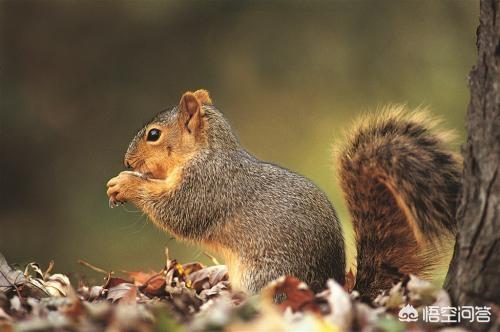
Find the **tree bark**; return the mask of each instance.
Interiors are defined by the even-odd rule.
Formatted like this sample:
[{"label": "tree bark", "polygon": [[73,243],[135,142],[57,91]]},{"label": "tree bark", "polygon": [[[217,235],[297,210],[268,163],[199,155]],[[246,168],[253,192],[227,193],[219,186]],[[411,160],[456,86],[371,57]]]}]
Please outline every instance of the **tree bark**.
[{"label": "tree bark", "polygon": [[500,311],[500,177],[499,173],[500,157],[500,6],[500,0],[480,0],[480,21],[477,34],[478,59],[470,74],[469,82],[471,94],[467,117],[467,142],[463,150],[464,160],[464,173],[460,204],[457,212],[458,232],[454,255],[449,270],[445,287],[449,290],[452,300],[456,306],[472,305],[477,306],[492,306],[492,320],[490,324],[480,323],[465,324],[473,330],[500,330],[500,320],[497,319]]}]

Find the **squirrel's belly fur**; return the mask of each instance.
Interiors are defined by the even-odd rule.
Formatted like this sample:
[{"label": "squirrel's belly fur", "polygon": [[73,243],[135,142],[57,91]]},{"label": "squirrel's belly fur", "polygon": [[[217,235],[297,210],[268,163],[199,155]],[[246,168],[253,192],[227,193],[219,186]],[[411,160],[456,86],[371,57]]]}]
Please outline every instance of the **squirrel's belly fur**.
[{"label": "squirrel's belly fur", "polygon": [[[260,291],[268,282],[284,275],[292,275],[304,281],[315,291],[325,288],[327,278],[334,278],[343,285],[345,272],[345,250],[341,226],[334,209],[324,193],[306,178],[278,166],[259,161],[242,148],[221,112],[214,108],[206,90],[184,93],[179,105],[159,114],[135,135],[125,157],[125,165],[150,176],[138,177],[132,172],[124,172],[108,182],[110,202],[130,201],[146,212],[155,223],[180,238],[203,245],[225,258],[233,286],[252,293]],[[372,299],[404,274],[425,275],[435,263],[436,245],[443,236],[453,234],[456,228],[455,215],[457,193],[460,186],[460,164],[458,158],[446,146],[445,132],[436,130],[426,115],[396,106],[366,118],[351,129],[345,144],[340,146],[337,157],[341,185],[353,219],[358,251],[356,287],[365,299]]]}]

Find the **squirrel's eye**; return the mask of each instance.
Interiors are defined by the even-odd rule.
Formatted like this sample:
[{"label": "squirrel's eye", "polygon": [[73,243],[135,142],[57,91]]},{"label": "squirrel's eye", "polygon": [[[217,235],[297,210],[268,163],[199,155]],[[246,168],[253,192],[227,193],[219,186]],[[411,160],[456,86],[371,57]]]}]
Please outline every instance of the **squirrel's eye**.
[{"label": "squirrel's eye", "polygon": [[158,140],[161,134],[161,131],[157,129],[150,129],[147,136],[147,141],[149,141],[153,142]]}]

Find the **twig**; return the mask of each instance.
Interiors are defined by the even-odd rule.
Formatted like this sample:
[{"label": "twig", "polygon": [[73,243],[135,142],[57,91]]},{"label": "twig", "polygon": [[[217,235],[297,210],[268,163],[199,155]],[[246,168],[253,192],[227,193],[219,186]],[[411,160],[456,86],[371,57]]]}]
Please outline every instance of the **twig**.
[{"label": "twig", "polygon": [[165,266],[168,266],[170,261],[169,255],[169,251],[168,247],[165,247],[165,251],[163,252],[165,252],[166,262]]},{"label": "twig", "polygon": [[207,256],[207,257],[211,259],[215,266],[216,265],[220,265],[219,261],[212,255],[207,252],[203,252],[203,254]]},{"label": "twig", "polygon": [[43,274],[43,279],[46,280],[49,276],[50,272],[51,272],[54,266],[54,260],[51,260],[49,263],[49,264],[47,268]]},{"label": "twig", "polygon": [[80,259],[79,258],[78,263],[91,269],[97,272],[104,274],[108,276],[114,273],[113,271],[109,271],[109,272],[105,270],[95,266],[90,263]]}]

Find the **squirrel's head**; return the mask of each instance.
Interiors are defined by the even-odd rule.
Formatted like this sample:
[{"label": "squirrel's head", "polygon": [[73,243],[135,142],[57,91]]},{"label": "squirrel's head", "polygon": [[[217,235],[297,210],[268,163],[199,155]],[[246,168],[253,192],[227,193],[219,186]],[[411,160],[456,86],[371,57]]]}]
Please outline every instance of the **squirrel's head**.
[{"label": "squirrel's head", "polygon": [[207,121],[204,106],[213,104],[207,90],[198,90],[194,92],[187,92],[182,95],[179,105],[171,108],[158,114],[135,135],[129,146],[124,160],[125,166],[152,178],[159,179],[165,179],[171,170],[185,164],[202,148],[207,145]]}]

